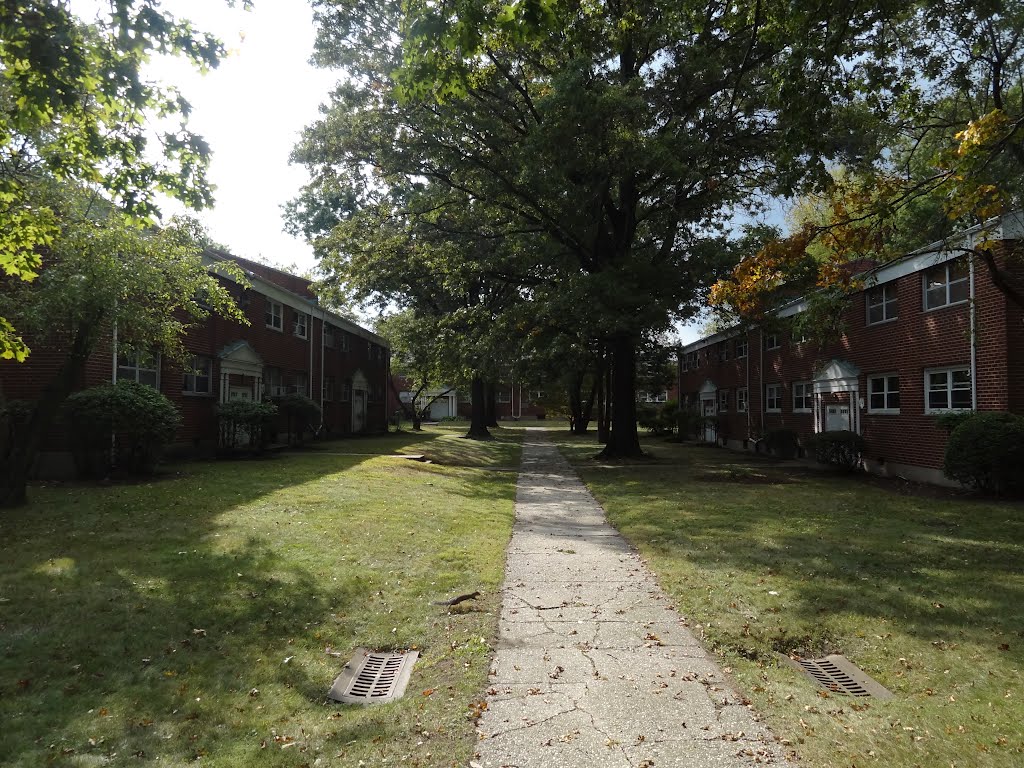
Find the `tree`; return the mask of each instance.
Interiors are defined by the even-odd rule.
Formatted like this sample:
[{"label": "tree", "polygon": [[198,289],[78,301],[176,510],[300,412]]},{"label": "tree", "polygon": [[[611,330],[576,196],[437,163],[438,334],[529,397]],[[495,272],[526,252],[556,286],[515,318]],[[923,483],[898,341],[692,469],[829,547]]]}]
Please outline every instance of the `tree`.
[{"label": "tree", "polygon": [[318,0],[318,62],[346,67],[352,77],[337,90],[323,120],[308,130],[296,157],[311,168],[314,181],[307,195],[357,206],[379,204],[422,179],[463,194],[498,232],[531,239],[546,279],[589,308],[611,359],[612,428],[605,455],[638,455],[635,401],[636,347],[648,330],[665,327],[673,314],[692,307],[709,272],[699,250],[725,211],[758,190],[788,194],[823,170],[819,159],[848,147],[837,134],[841,109],[857,85],[837,60],[856,57],[880,19],[876,4],[826,5],[814,11],[774,2],[734,5],[691,1],[625,3],[526,3],[503,6],[470,0],[449,4]]},{"label": "tree", "polygon": [[[769,244],[757,257],[738,266],[732,278],[716,288],[716,301],[749,315],[770,304],[782,285],[820,289],[815,298],[824,309],[838,307],[846,293],[863,287],[854,277],[866,260],[882,264],[929,242],[942,241],[979,265],[979,270],[1012,302],[1024,307],[1024,281],[1020,274],[1024,253],[1019,247],[997,248],[992,223],[1004,212],[1024,206],[1024,63],[1024,9],[1018,4],[989,0],[979,3],[941,3],[926,1],[890,29],[888,46],[867,65],[880,76],[876,133],[883,138],[858,166],[837,169],[829,189],[798,203],[792,234]],[[955,235],[976,225],[981,228],[972,245],[953,241]]]},{"label": "tree", "polygon": [[[47,260],[35,281],[11,281],[0,294],[0,314],[13,319],[35,344],[64,353],[62,361],[50,380],[41,383],[40,394],[14,440],[9,442],[0,477],[0,507],[24,503],[28,473],[43,439],[60,412],[61,405],[82,377],[87,362],[99,343],[116,329],[118,350],[143,354],[161,352],[177,359],[186,358],[181,335],[195,322],[205,319],[211,310],[244,323],[244,317],[226,290],[204,266],[201,258],[202,234],[195,222],[175,220],[160,230],[140,230],[125,215],[102,204],[93,193],[66,185],[49,185],[45,191],[36,191],[59,216],[61,226],[48,249]],[[242,279],[240,271],[230,270],[237,279]],[[0,365],[18,365],[5,360]]]},{"label": "tree", "polygon": [[[142,67],[154,52],[184,55],[201,68],[214,67],[226,52],[220,42],[161,9],[157,0],[120,0],[110,3],[110,12],[87,24],[75,16],[66,0],[22,0],[0,3],[0,272],[17,280],[32,281],[38,274],[42,255],[60,235],[57,213],[36,195],[37,181],[45,176],[100,188],[123,210],[146,224],[158,213],[157,194],[170,194],[196,210],[212,203],[211,190],[205,175],[210,150],[204,141],[186,128],[190,105],[174,87],[158,87],[143,78]],[[24,360],[29,350],[10,321],[0,316],[0,359]],[[157,131],[162,158],[156,161],[150,146],[150,114],[179,125]]]},{"label": "tree", "polygon": [[[388,339],[392,353],[391,372],[405,379],[413,389],[409,404],[402,403],[402,407],[412,422],[414,430],[419,431],[421,427],[422,415],[435,402],[451,392],[451,387],[439,392],[424,404],[420,404],[420,399],[426,391],[443,381],[443,366],[439,356],[439,340],[440,333],[434,318],[417,315],[413,310],[405,310],[382,318],[379,322],[376,329],[379,334]],[[394,389],[393,378],[389,385]],[[395,391],[396,400],[399,394]]]}]

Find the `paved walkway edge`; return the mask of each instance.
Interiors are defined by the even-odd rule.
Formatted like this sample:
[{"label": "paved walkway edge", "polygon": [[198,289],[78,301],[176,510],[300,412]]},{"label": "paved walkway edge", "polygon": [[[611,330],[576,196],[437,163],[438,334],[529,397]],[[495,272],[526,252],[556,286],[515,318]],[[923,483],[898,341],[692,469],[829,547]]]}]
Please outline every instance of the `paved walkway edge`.
[{"label": "paved walkway edge", "polygon": [[486,709],[478,724],[478,752],[472,764],[485,768],[726,768],[787,762],[774,736],[727,683],[724,673],[689,631],[636,552],[607,522],[603,511],[556,448],[537,431],[526,432],[515,506],[516,518],[507,556],[498,645],[492,667]]}]

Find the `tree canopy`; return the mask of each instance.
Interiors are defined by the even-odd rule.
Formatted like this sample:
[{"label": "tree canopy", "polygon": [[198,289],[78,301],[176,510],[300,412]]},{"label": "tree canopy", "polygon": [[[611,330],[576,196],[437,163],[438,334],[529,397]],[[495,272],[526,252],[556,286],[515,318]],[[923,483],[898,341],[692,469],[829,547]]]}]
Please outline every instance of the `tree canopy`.
[{"label": "tree canopy", "polygon": [[[90,22],[79,19],[64,0],[25,0],[0,4],[0,273],[12,280],[34,280],[43,258],[59,236],[60,216],[38,192],[42,178],[102,189],[108,198],[141,224],[149,223],[158,212],[158,195],[167,194],[198,210],[213,201],[206,175],[209,146],[186,126],[191,107],[177,88],[147,82],[142,67],[154,53],[184,55],[202,69],[215,66],[226,55],[222,43],[162,9],[158,0],[117,0]],[[0,359],[24,360],[29,350],[9,320],[0,316]],[[149,144],[155,135],[160,152],[153,152]]]},{"label": "tree canopy", "polygon": [[530,243],[516,250],[558,294],[585,306],[612,353],[615,422],[607,453],[638,453],[634,405],[636,347],[643,335],[693,305],[716,269],[705,244],[720,239],[727,211],[761,193],[791,193],[824,177],[823,159],[849,151],[842,106],[853,98],[860,82],[842,64],[871,47],[881,15],[874,4],[834,3],[810,11],[779,2],[759,2],[749,6],[691,1],[623,3],[537,2],[503,7],[472,0],[443,5],[372,0],[316,0],[320,29],[316,60],[345,68],[349,79],[336,89],[323,119],[307,131],[294,156],[310,168],[314,180],[301,197],[294,216],[322,251],[343,254],[374,248],[378,229],[344,227],[368,209],[405,210],[423,184],[436,187],[497,238]]}]

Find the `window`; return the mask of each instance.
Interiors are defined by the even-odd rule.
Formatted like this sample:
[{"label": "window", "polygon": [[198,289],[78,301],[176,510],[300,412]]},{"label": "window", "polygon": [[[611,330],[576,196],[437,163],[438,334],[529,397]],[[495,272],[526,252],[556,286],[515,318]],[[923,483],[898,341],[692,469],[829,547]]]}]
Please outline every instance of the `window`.
[{"label": "window", "polygon": [[813,382],[795,382],[792,389],[793,395],[793,412],[811,412],[813,405]]},{"label": "window", "polygon": [[283,327],[283,308],[281,304],[268,298],[266,299],[265,322],[266,326],[280,331]]},{"label": "window", "polygon": [[746,358],[748,355],[748,342],[745,338],[735,340],[735,356],[737,359]]},{"label": "window", "polygon": [[125,380],[130,380],[159,389],[159,374],[160,360],[159,356],[148,353],[131,353],[118,356],[116,377],[118,381]]},{"label": "window", "polygon": [[530,400],[535,403],[540,401],[544,399],[544,394],[543,390],[533,390],[529,392]]},{"label": "window", "polygon": [[496,401],[500,403],[506,403],[510,402],[510,391],[505,388],[498,388],[496,392]]},{"label": "window", "polygon": [[736,398],[737,411],[743,413],[748,411],[748,388],[737,389]]},{"label": "window", "polygon": [[969,368],[963,367],[942,369],[934,369],[925,372],[926,412],[954,410],[970,410],[972,406],[972,382]]},{"label": "window", "polygon": [[925,309],[928,310],[963,302],[969,298],[969,273],[965,266],[956,262],[951,262],[929,269],[924,275]]},{"label": "window", "polygon": [[896,283],[888,283],[870,289],[866,292],[867,312],[867,325],[885,322],[897,319],[898,315]]},{"label": "window", "polygon": [[792,336],[794,344],[801,344],[810,341],[810,335],[808,331],[801,327],[801,328],[794,329]]},{"label": "window", "polygon": [[265,397],[273,397],[282,393],[281,388],[282,383],[280,369],[272,367],[264,367],[262,379],[263,393]]},{"label": "window", "polygon": [[718,408],[719,412],[727,412],[729,403],[728,390],[719,390],[718,397]]},{"label": "window", "polygon": [[719,361],[722,362],[728,361],[730,358],[730,353],[729,344],[726,340],[726,342],[722,342],[719,346]]},{"label": "window", "polygon": [[182,391],[186,393],[206,395],[212,394],[212,358],[194,355],[186,365],[184,376]]},{"label": "window", "polygon": [[778,349],[780,346],[777,334],[772,333],[765,336],[765,349],[769,350]]},{"label": "window", "polygon": [[780,412],[782,407],[782,389],[781,384],[768,384],[765,389],[765,410],[771,412]]},{"label": "window", "polygon": [[352,392],[351,382],[346,381],[342,383],[340,397],[340,402],[349,402],[351,399],[351,390]]},{"label": "window", "polygon": [[301,338],[308,338],[308,323],[309,317],[306,313],[296,312],[294,316],[293,327],[293,334]]},{"label": "window", "polygon": [[900,404],[899,378],[896,373],[868,377],[868,413],[878,413],[899,414]]},{"label": "window", "polygon": [[323,386],[323,399],[326,401],[333,401],[335,394],[335,378],[330,376],[324,377]]},{"label": "window", "polygon": [[335,342],[339,350],[346,353],[349,349],[349,335],[339,329],[335,335]]},{"label": "window", "polygon": [[384,400],[384,385],[375,383],[376,384],[371,384],[369,391],[369,400],[372,402]]},{"label": "window", "polygon": [[290,392],[302,395],[309,395],[308,382],[308,374],[303,370],[302,372],[293,372],[292,377],[292,386],[289,388]]},{"label": "window", "polygon": [[336,330],[333,325],[325,323],[323,329],[324,341],[324,345],[329,348],[333,348],[336,346],[335,335]]}]

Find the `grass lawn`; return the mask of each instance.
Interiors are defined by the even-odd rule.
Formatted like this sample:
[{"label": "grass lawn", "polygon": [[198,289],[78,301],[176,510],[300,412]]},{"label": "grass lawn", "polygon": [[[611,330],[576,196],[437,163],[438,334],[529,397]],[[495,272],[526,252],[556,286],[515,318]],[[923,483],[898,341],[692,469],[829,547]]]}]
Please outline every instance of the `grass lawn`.
[{"label": "grass lawn", "polygon": [[[516,474],[485,469],[518,465],[518,433],[497,429],[495,442],[462,441],[449,429],[328,443],[272,459],[175,465],[170,476],[145,485],[98,487],[60,485],[32,488],[27,508],[0,513],[0,762],[3,766],[185,764],[224,766],[404,765],[423,766],[465,765],[476,743],[470,708],[486,688],[491,641],[495,637],[504,554],[511,529]],[[421,652],[406,697],[397,703],[365,708],[328,703],[325,694],[354,648],[417,649]],[[482,599],[449,611],[429,602],[479,589]],[[439,462],[427,464],[385,455],[418,452]],[[326,646],[343,653],[340,658],[325,654]]]},{"label": "grass lawn", "polygon": [[[1024,504],[969,500],[940,490],[916,494],[878,481],[838,476],[741,456],[721,449],[645,441],[656,461],[605,467],[592,461],[596,444],[563,434],[556,438],[619,529],[637,546],[698,635],[721,656],[723,664],[805,766],[1020,767],[1024,759]],[[857,699],[829,693],[777,661],[776,651],[812,656],[842,652],[895,694],[894,700]]]}]

